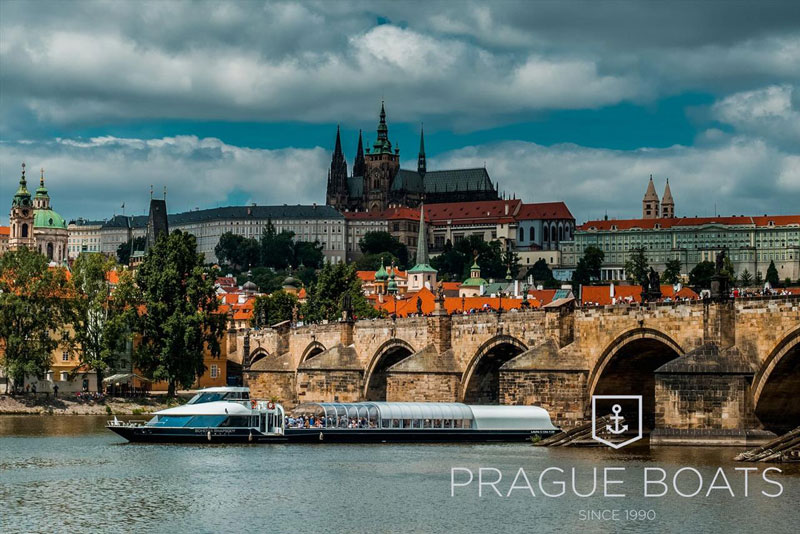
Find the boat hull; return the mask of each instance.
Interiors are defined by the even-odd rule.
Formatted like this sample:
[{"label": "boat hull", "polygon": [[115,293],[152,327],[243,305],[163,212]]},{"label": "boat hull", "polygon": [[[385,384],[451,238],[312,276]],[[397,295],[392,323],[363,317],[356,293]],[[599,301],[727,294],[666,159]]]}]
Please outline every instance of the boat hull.
[{"label": "boat hull", "polygon": [[287,429],[283,435],[265,434],[249,429],[156,428],[144,426],[111,426],[106,427],[131,442],[175,443],[418,443],[499,442],[519,442],[528,441],[535,437],[546,438],[557,431],[447,429],[419,429],[415,430],[393,429],[343,429],[331,428]]}]

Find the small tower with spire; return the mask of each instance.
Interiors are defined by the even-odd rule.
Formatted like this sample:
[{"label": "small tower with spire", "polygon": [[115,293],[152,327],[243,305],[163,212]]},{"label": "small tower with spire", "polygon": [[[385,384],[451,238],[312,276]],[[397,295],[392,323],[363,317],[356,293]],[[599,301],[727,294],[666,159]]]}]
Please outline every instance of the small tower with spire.
[{"label": "small tower with spire", "polygon": [[23,161],[21,176],[18,189],[15,194],[12,200],[12,205],[9,218],[10,227],[9,244],[9,250],[16,250],[22,247],[33,249],[35,245],[34,232],[34,208],[30,193],[27,188],[25,164]]},{"label": "small tower with spire", "polygon": [[424,130],[421,124],[420,143],[420,147],[418,157],[418,173],[424,176],[426,172],[426,160],[424,144]]},{"label": "small tower with spire", "polygon": [[665,188],[661,202],[661,214],[662,218],[675,218],[675,212],[674,201],[671,192],[669,183],[669,179],[667,177]]},{"label": "small tower with spire", "polygon": [[327,204],[341,210],[346,209],[348,197],[347,176],[347,164],[343,152],[341,143],[340,130],[338,125],[333,155],[328,177],[326,199]]},{"label": "small tower with spire", "polygon": [[650,179],[643,200],[643,206],[642,219],[655,219],[660,218],[659,199],[654,186],[652,175],[650,175]]},{"label": "small tower with spire", "polygon": [[48,191],[45,186],[44,177],[44,171],[43,167],[40,171],[40,186],[36,191],[35,196],[33,200],[33,204],[35,209],[50,209],[50,199]]},{"label": "small tower with spire", "polygon": [[408,291],[413,292],[418,291],[425,287],[432,291],[436,287],[437,281],[437,272],[429,263],[427,235],[424,218],[424,206],[420,204],[420,219],[416,255],[416,262],[415,266],[408,270]]}]

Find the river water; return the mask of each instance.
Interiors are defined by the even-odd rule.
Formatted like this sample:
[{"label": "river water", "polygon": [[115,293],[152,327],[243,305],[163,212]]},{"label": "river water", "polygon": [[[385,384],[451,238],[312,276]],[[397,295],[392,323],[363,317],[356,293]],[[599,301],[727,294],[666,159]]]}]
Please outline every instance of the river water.
[{"label": "river water", "polygon": [[[800,466],[757,464],[759,471],[750,473],[745,497],[744,473],[734,468],[755,466],[732,462],[736,448],[626,448],[618,451],[602,448],[539,448],[526,444],[422,445],[164,445],[130,444],[103,428],[106,416],[0,416],[0,530],[3,534],[40,532],[167,533],[171,534],[241,532],[376,534],[384,533],[627,532],[671,533],[720,532],[788,533],[800,526]],[[680,497],[671,484],[675,472],[683,467],[693,467],[703,478],[702,489],[695,497]],[[644,468],[663,468],[669,492],[661,497],[644,497]],[[677,479],[678,489],[687,495],[701,486],[696,474],[684,470]],[[570,476],[574,467],[577,492],[590,493],[597,468],[597,489],[591,497],[576,497]],[[474,482],[451,490],[451,468],[465,468],[453,474],[455,483],[467,483],[471,470]],[[730,491],[718,476],[715,485],[723,487],[706,494],[720,466]],[[503,477],[494,487],[484,485],[479,496],[478,474],[482,467],[484,483]],[[621,468],[609,473],[608,480],[622,480],[603,489],[604,468]],[[558,494],[560,480],[565,482],[565,495],[549,497],[543,493]],[[564,470],[546,472],[539,487],[540,473],[551,466]],[[770,472],[762,479],[764,468],[779,467],[782,473]],[[530,483],[534,496],[519,475],[520,467]],[[650,493],[659,493],[661,487],[653,486]]]}]

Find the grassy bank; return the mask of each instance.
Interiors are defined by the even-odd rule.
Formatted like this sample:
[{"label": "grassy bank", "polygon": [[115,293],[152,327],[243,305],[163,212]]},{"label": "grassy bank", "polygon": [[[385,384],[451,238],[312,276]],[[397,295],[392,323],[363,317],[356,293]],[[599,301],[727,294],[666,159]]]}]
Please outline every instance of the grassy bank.
[{"label": "grassy bank", "polygon": [[23,414],[66,415],[101,415],[105,414],[128,415],[143,415],[183,403],[184,399],[173,399],[168,403],[166,397],[154,397],[134,399],[117,398],[109,397],[99,401],[82,401],[72,398],[58,398],[28,395],[0,395],[0,415]]}]

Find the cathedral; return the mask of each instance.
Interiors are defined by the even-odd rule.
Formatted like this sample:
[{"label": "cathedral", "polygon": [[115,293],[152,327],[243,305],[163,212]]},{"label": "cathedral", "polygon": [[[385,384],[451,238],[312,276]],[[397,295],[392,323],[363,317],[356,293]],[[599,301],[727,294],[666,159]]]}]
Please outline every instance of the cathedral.
[{"label": "cathedral", "polygon": [[393,148],[389,139],[385,108],[382,102],[376,140],[372,147],[364,149],[362,137],[359,131],[358,147],[351,174],[348,174],[348,166],[342,151],[340,133],[338,127],[331,165],[328,175],[326,203],[341,211],[382,211],[390,207],[416,207],[420,204],[490,200],[499,200],[497,189],[484,168],[428,171],[424,146],[424,132],[420,133],[420,146],[416,170],[399,168],[399,148]]},{"label": "cathedral", "polygon": [[57,213],[51,209],[49,193],[44,184],[44,170],[41,170],[40,185],[32,199],[28,190],[25,172],[24,162],[18,190],[13,197],[9,220],[10,228],[8,248],[14,250],[24,247],[37,250],[51,261],[59,264],[66,263],[68,254],[68,233],[66,221]]}]

